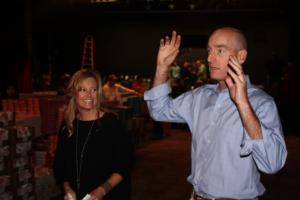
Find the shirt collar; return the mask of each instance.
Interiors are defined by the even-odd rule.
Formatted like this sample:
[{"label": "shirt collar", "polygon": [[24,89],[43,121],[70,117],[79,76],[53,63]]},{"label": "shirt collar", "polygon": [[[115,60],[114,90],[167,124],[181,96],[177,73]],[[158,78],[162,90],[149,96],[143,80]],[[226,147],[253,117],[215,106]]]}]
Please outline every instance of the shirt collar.
[{"label": "shirt collar", "polygon": [[[248,89],[251,83],[250,80],[249,75],[247,75],[245,74],[246,79],[247,83],[247,89]],[[214,88],[212,93],[220,93],[218,92],[219,90],[219,84],[218,82]]]}]

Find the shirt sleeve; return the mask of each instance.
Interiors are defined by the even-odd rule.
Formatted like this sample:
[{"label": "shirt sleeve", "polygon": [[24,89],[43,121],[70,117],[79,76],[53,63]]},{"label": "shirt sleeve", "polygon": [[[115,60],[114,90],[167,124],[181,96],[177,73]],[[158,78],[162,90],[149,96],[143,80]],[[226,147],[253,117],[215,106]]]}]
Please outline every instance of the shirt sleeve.
[{"label": "shirt sleeve", "polygon": [[68,182],[67,173],[67,169],[65,164],[64,153],[64,149],[66,142],[66,136],[62,130],[65,125],[66,127],[66,124],[64,120],[61,124],[59,131],[57,145],[57,147],[53,164],[52,168],[53,168],[55,178],[62,184],[65,182]]},{"label": "shirt sleeve", "polygon": [[116,165],[115,173],[119,174],[123,179],[129,177],[135,163],[135,158],[136,160],[135,154],[134,147],[124,126],[120,120],[117,119],[113,121],[117,122],[112,126],[114,128],[113,135],[114,133],[113,142],[113,150],[114,158]]},{"label": "shirt sleeve", "polygon": [[109,89],[107,85],[104,85],[102,89],[103,91],[103,93],[109,93]]},{"label": "shirt sleeve", "polygon": [[191,104],[192,102],[191,93],[185,93],[181,95],[175,99],[173,99],[167,94],[169,94],[171,90],[170,86],[166,83],[155,87],[150,90],[145,92],[144,96],[144,100],[146,100],[149,109],[150,115],[154,120],[159,121],[163,121],[183,123],[188,122],[190,117]]},{"label": "shirt sleeve", "polygon": [[263,136],[263,139],[251,139],[245,129],[244,129],[241,153],[241,156],[248,156],[251,152],[259,170],[265,173],[270,174],[276,173],[278,171],[284,166],[287,156],[287,151],[280,120],[275,103],[271,98],[263,100],[259,107],[255,110],[255,112],[260,122]]},{"label": "shirt sleeve", "polygon": [[118,87],[118,92],[123,93],[135,93],[135,91],[124,87],[120,85],[116,86]]}]

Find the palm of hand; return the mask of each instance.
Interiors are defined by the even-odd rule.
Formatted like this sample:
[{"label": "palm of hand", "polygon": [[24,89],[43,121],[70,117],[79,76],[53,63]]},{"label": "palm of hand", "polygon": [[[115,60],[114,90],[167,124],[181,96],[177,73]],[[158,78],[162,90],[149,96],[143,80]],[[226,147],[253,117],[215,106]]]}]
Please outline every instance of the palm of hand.
[{"label": "palm of hand", "polygon": [[157,64],[160,65],[167,67],[171,65],[173,61],[173,55],[176,51],[177,49],[172,45],[166,45],[164,46],[159,48],[159,50],[157,60]]}]

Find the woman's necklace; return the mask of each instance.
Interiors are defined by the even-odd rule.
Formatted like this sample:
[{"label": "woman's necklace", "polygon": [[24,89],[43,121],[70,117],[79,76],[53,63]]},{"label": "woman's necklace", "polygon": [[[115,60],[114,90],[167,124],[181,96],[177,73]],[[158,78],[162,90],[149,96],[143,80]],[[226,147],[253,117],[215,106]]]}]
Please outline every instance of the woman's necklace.
[{"label": "woman's necklace", "polygon": [[[83,158],[83,154],[85,147],[90,135],[93,125],[95,121],[95,119],[93,122],[89,132],[87,138],[85,142],[81,153],[81,158],[80,167],[79,169],[78,162],[78,118],[77,121],[77,130],[76,145],[76,159],[77,175],[77,191],[79,191],[80,187],[80,180],[82,165]],[[79,170],[79,174],[78,172]]]}]

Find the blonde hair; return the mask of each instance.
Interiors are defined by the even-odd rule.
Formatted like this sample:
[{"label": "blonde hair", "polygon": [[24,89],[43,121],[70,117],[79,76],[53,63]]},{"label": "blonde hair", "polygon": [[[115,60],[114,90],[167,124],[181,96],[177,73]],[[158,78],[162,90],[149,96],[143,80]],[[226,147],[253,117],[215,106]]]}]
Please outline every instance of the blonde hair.
[{"label": "blonde hair", "polygon": [[[80,90],[84,81],[88,78],[94,78],[97,84],[97,100],[98,98],[97,105],[96,105],[98,113],[103,112],[111,112],[109,111],[108,111],[103,93],[100,74],[95,70],[87,69],[83,69],[78,71],[70,78],[69,85],[67,89],[68,107],[65,113],[66,126],[63,128],[67,128],[69,134],[70,132],[69,137],[73,135],[74,130],[73,123],[78,113],[79,113],[75,97]],[[99,125],[100,125],[100,121],[98,120]]]}]

